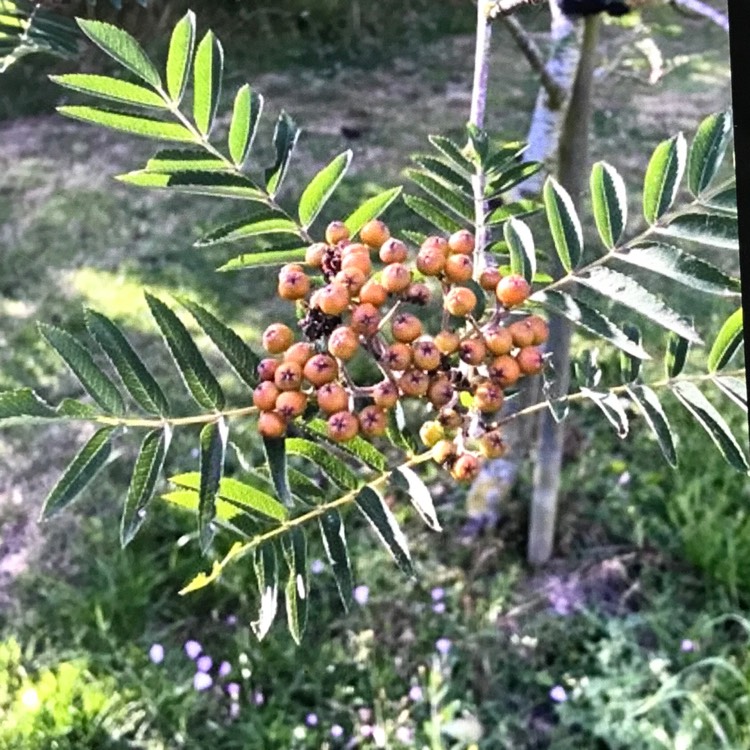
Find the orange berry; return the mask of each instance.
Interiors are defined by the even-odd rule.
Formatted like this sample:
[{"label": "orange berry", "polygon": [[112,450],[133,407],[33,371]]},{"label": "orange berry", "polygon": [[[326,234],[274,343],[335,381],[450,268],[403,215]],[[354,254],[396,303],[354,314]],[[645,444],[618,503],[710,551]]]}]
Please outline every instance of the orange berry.
[{"label": "orange berry", "polygon": [[258,376],[261,381],[272,381],[276,370],[279,364],[279,361],[273,358],[264,358],[259,363],[257,367],[257,372]]},{"label": "orange berry", "polygon": [[303,272],[290,274],[278,283],[277,289],[277,293],[280,298],[290,301],[295,301],[306,297],[310,289],[310,280]]},{"label": "orange berry", "polygon": [[282,362],[276,370],[274,377],[274,382],[277,388],[282,391],[286,391],[299,390],[301,386],[303,374],[302,367],[295,362]]},{"label": "orange berry", "polygon": [[408,368],[412,361],[412,351],[411,347],[404,343],[397,342],[389,346],[383,357],[383,361],[389,369],[397,371],[402,371]]},{"label": "orange berry", "polygon": [[484,434],[480,439],[480,450],[485,457],[491,459],[500,458],[506,454],[508,447],[499,430],[494,430]]},{"label": "orange berry", "polygon": [[355,416],[351,413],[347,411],[340,411],[330,416],[327,422],[327,433],[329,438],[337,442],[344,442],[350,440],[357,435],[359,428],[358,422]]},{"label": "orange berry", "polygon": [[442,330],[434,338],[435,343],[440,352],[446,355],[452,354],[459,349],[460,339],[458,335],[452,331]]},{"label": "orange berry", "polygon": [[446,263],[446,257],[444,253],[437,249],[433,248],[428,248],[419,250],[416,259],[416,266],[419,271],[426,276],[438,276],[443,270]]},{"label": "orange berry", "polygon": [[476,296],[472,290],[465,287],[456,287],[449,291],[444,300],[444,304],[445,308],[449,313],[458,317],[464,317],[472,312],[476,306],[477,302]]},{"label": "orange berry", "polygon": [[279,413],[268,411],[260,414],[258,422],[258,430],[261,436],[268,438],[278,438],[283,436],[286,431],[286,421]]},{"label": "orange berry", "polygon": [[486,354],[486,347],[483,341],[477,338],[472,338],[461,341],[459,348],[459,356],[461,360],[470,365],[476,366],[480,364],[484,361]]},{"label": "orange berry", "polygon": [[491,362],[488,368],[489,374],[491,379],[499,384],[503,388],[507,388],[513,386],[517,381],[521,375],[521,371],[519,365],[512,356],[505,354],[497,357]]},{"label": "orange berry", "polygon": [[280,393],[276,401],[275,410],[286,420],[291,420],[301,415],[304,411],[307,404],[307,396],[299,391],[288,391]]},{"label": "orange berry", "polygon": [[479,460],[473,455],[465,453],[458,457],[452,467],[451,474],[456,481],[471,481],[475,479],[479,472],[480,467]]},{"label": "orange berry", "polygon": [[496,290],[497,299],[507,308],[513,307],[521,304],[526,301],[530,295],[531,289],[525,278],[517,274],[512,274],[502,278],[498,283]]},{"label": "orange berry", "polygon": [[451,283],[462,283],[471,279],[473,271],[473,264],[471,258],[466,255],[457,254],[449,257],[446,261],[444,269],[444,273],[447,280]]},{"label": "orange berry", "polygon": [[359,415],[359,426],[360,430],[365,436],[370,437],[382,436],[386,432],[387,424],[387,419],[384,411],[376,405],[365,407]]},{"label": "orange berry", "polygon": [[349,394],[343,386],[336,382],[329,382],[317,389],[316,396],[319,408],[324,412],[331,414],[347,410],[349,405]]},{"label": "orange berry", "polygon": [[339,315],[346,310],[349,304],[349,295],[347,289],[343,286],[336,283],[332,283],[321,289],[318,294],[317,301],[318,306],[325,314],[332,315]]},{"label": "orange berry", "polygon": [[411,282],[412,273],[406,266],[401,263],[394,263],[385,267],[382,272],[381,278],[381,282],[388,292],[393,293],[399,293],[407,289]]},{"label": "orange berry", "polygon": [[315,387],[319,387],[336,379],[338,375],[338,365],[335,359],[326,354],[317,354],[312,357],[304,366],[303,376]]},{"label": "orange berry", "polygon": [[492,326],[483,330],[483,336],[488,349],[491,353],[497,356],[510,353],[514,346],[513,337],[510,331],[506,328],[498,326]]},{"label": "orange berry", "polygon": [[360,242],[350,242],[343,245],[342,250],[342,258],[345,258],[351,255],[363,254],[370,258],[370,249],[367,245]]},{"label": "orange berry", "polygon": [[287,326],[280,323],[269,325],[262,335],[262,345],[270,354],[278,354],[286,350],[292,343],[294,339],[294,335],[291,329]]},{"label": "orange berry", "polygon": [[411,369],[403,373],[399,380],[399,386],[404,395],[415,397],[421,397],[426,395],[429,385],[429,375],[421,370]]},{"label": "orange berry", "polygon": [[380,246],[379,255],[380,260],[385,264],[402,263],[406,261],[408,256],[408,250],[406,244],[395,238],[388,239]]},{"label": "orange berry", "polygon": [[308,342],[299,342],[292,345],[284,354],[284,362],[297,362],[302,368],[315,353],[315,349],[314,345]]},{"label": "orange berry", "polygon": [[522,373],[526,375],[535,375],[541,372],[544,366],[544,361],[541,352],[537,347],[532,346],[528,346],[520,349],[515,358]]},{"label": "orange berry", "polygon": [[360,231],[359,235],[362,242],[373,248],[378,249],[390,238],[390,232],[386,224],[382,220],[374,219],[365,224]]},{"label": "orange berry", "polygon": [[453,398],[455,391],[454,387],[447,376],[442,375],[435,378],[428,387],[427,397],[434,406],[439,408],[449,403]]},{"label": "orange berry", "polygon": [[358,266],[350,266],[341,270],[334,278],[334,283],[339,284],[345,288],[350,296],[356,296],[366,281],[366,275]]},{"label": "orange berry", "polygon": [[273,382],[267,381],[263,381],[253,390],[253,403],[260,411],[272,411],[275,407],[276,400],[280,392]]},{"label": "orange berry", "polygon": [[431,454],[434,461],[441,465],[444,464],[456,456],[456,445],[451,441],[446,439],[442,439],[433,446]]},{"label": "orange berry", "polygon": [[343,360],[347,360],[354,356],[359,346],[359,338],[352,328],[345,326],[340,326],[331,333],[328,342],[328,350],[333,356]]},{"label": "orange berry", "polygon": [[515,346],[519,348],[530,346],[534,339],[534,332],[527,319],[517,320],[508,326],[508,330],[511,334]]},{"label": "orange berry", "polygon": [[543,344],[548,340],[549,334],[549,329],[546,321],[538,315],[532,315],[527,320],[534,333],[534,339],[532,343],[535,345]]},{"label": "orange berry", "polygon": [[437,369],[441,361],[441,355],[439,350],[432,339],[426,338],[415,341],[412,347],[412,357],[415,367],[428,371]]},{"label": "orange berry", "polygon": [[341,271],[355,268],[360,270],[368,278],[372,272],[372,262],[370,258],[369,253],[365,251],[366,252],[353,252],[342,257],[341,266]]},{"label": "orange berry", "polygon": [[328,248],[328,244],[321,242],[310,245],[306,250],[305,257],[305,262],[306,264],[315,268],[321,268],[323,257]]},{"label": "orange berry", "polygon": [[431,298],[431,293],[429,289],[425,284],[419,283],[411,283],[407,289],[404,296],[404,301],[422,306],[428,304]]},{"label": "orange berry", "polygon": [[368,303],[380,308],[386,301],[388,296],[388,292],[382,284],[373,280],[368,280],[361,289],[359,294],[359,298],[362,303]]},{"label": "orange berry", "polygon": [[389,380],[384,380],[377,384],[374,388],[372,393],[373,399],[376,405],[384,409],[389,409],[394,407],[398,400],[399,393],[397,387]]},{"label": "orange berry", "polygon": [[502,278],[498,268],[487,268],[480,274],[479,283],[482,288],[488,291],[492,291],[496,289],[497,285]]},{"label": "orange berry", "polygon": [[475,244],[475,239],[473,234],[467,230],[460,230],[450,235],[448,239],[448,245],[451,252],[458,254],[469,255],[473,252]]},{"label": "orange berry", "polygon": [[504,400],[503,390],[497,385],[491,382],[486,382],[480,384],[476,389],[474,395],[474,403],[477,409],[483,413],[490,413],[498,411],[502,407]]},{"label": "orange berry", "polygon": [[348,229],[342,221],[332,221],[327,227],[325,233],[326,242],[330,245],[334,245],[349,239],[350,233]]},{"label": "orange berry", "polygon": [[415,316],[408,313],[400,313],[395,316],[392,322],[391,328],[393,337],[398,342],[410,343],[422,335],[422,322]]},{"label": "orange berry", "polygon": [[351,323],[351,327],[356,333],[371,337],[377,332],[380,321],[380,315],[376,307],[368,303],[361,303],[352,310]]},{"label": "orange berry", "polygon": [[449,247],[448,242],[445,238],[438,236],[428,236],[423,242],[420,247],[420,251],[425,250],[438,250],[445,257],[447,257],[449,253]]}]

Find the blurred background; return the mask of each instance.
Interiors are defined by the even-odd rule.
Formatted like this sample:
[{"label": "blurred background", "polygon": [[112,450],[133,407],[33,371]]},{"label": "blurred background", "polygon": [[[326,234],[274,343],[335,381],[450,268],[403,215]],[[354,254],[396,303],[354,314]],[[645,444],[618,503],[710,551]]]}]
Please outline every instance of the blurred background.
[{"label": "blurred background", "polygon": [[[36,521],[43,498],[74,451],[70,426],[4,430],[0,436],[0,749],[5,750],[328,748],[600,748],[629,749],[750,748],[750,531],[748,482],[730,471],[676,407],[668,413],[681,434],[679,474],[659,462],[651,435],[638,424],[624,443],[586,409],[571,414],[555,560],[539,572],[524,566],[530,473],[527,468],[491,527],[466,535],[466,492],[435,473],[433,482],[445,533],[427,532],[409,508],[397,509],[421,577],[416,582],[402,579],[363,523],[351,540],[357,583],[355,612],[343,614],[322,549],[312,549],[315,619],[302,648],[296,648],[280,622],[260,645],[249,630],[258,604],[248,569],[237,564],[214,586],[182,598],[176,592],[203,568],[191,520],[156,503],[148,524],[129,548],[118,550],[119,513],[128,476],[114,463],[72,510],[40,527]],[[250,341],[276,316],[273,274],[212,273],[228,257],[226,247],[194,249],[194,239],[237,215],[235,206],[198,197],[139,192],[112,178],[139,165],[154,151],[148,143],[64,119],[54,111],[69,96],[46,79],[52,72],[113,72],[91,44],[71,60],[29,55],[0,76],[0,390],[34,384],[53,401],[76,393],[76,383],[36,334],[36,320],[81,330],[85,304],[120,322],[158,376],[176,378],[148,314],[141,290],[190,295],[217,311]],[[291,195],[337,152],[352,147],[354,164],[328,213],[335,219],[373,193],[404,181],[403,170],[431,132],[461,138],[469,107],[475,8],[468,0],[360,3],[354,0],[150,1],[146,7],[124,0],[120,10],[100,2],[44,2],[62,15],[90,14],[125,26],[163,63],[169,30],[189,6],[197,13],[199,34],[212,27],[224,43],[227,75],[221,112],[245,80],[265,96],[267,114],[259,136],[268,157],[274,115],[286,108],[304,129],[288,180]],[[658,142],[730,105],[728,35],[715,25],[663,6],[604,20],[590,160],[607,159],[624,175],[635,214],[648,155]],[[524,139],[539,86],[503,26],[494,35],[487,127],[497,141]],[[177,435],[166,474],[193,469],[197,435]],[[540,6],[519,17],[543,48],[550,15]],[[248,461],[261,456],[250,425],[238,434]],[[707,299],[715,330],[728,312],[726,304]],[[395,227],[413,220],[399,203],[385,217]],[[731,424],[746,446],[746,417],[737,411]],[[674,304],[688,310],[695,302],[681,291]],[[243,457],[229,454],[237,471]],[[121,449],[136,452],[137,438]]]}]

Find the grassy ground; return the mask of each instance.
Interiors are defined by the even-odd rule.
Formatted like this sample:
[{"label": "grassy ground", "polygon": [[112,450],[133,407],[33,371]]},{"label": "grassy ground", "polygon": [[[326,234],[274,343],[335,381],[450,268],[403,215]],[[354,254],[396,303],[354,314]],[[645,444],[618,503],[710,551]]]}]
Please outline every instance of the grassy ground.
[{"label": "grassy ground", "polygon": [[[357,582],[370,591],[351,615],[342,616],[328,569],[315,576],[316,625],[300,651],[278,626],[264,644],[255,643],[248,628],[257,604],[239,567],[211,589],[183,599],[174,593],[201,567],[190,521],[156,507],[141,537],[124,552],[115,551],[118,510],[126,477],[115,463],[73,512],[40,528],[34,521],[40,502],[78,441],[68,428],[5,431],[0,446],[0,633],[0,750],[67,748],[180,748],[467,747],[481,733],[481,748],[744,748],[750,740],[746,605],[750,533],[744,514],[749,488],[706,451],[706,438],[682,429],[683,474],[676,475],[653,462],[654,447],[643,431],[621,444],[585,413],[574,416],[570,433],[583,439],[566,466],[557,560],[536,575],[522,566],[528,478],[521,482],[495,528],[472,541],[462,537],[464,496],[450,485],[435,487],[446,532],[438,539],[403,509],[400,514],[421,572],[418,583],[397,579],[385,555],[362,527],[356,536]],[[160,376],[174,377],[145,309],[141,289],[194,296],[218,311],[251,341],[277,309],[271,280],[244,273],[214,274],[212,270],[241,248],[194,249],[191,243],[213,226],[237,215],[237,207],[202,199],[138,192],[111,180],[113,175],[137,167],[151,152],[148,145],[47,115],[10,120],[0,126],[0,389],[34,383],[54,399],[77,393],[73,381],[35,335],[38,319],[79,329],[82,304],[95,307],[121,323]],[[324,220],[342,214],[364,196],[401,181],[409,154],[424,149],[428,132],[460,136],[468,107],[472,38],[446,36],[394,51],[389,62],[369,71],[353,66],[321,73],[299,66],[253,75],[253,85],[266,96],[268,113],[286,107],[305,128],[288,186],[290,196],[333,154],[352,146],[356,159],[345,189]],[[591,158],[611,161],[634,188],[629,199],[636,215],[646,152],[679,129],[693,130],[701,115],[728,105],[727,41],[720,31],[664,13],[656,18],[657,37],[668,58],[700,51],[653,87],[616,72],[599,81]],[[502,140],[523,137],[537,87],[501,29],[496,35],[488,125]],[[197,639],[214,660],[212,689],[199,692],[193,686],[194,665],[182,649],[187,639]],[[191,435],[176,444],[167,473],[193,468]],[[612,59],[628,30],[606,26],[602,50]],[[154,642],[165,647],[165,659],[157,665],[147,655]],[[362,132],[354,141],[342,135],[342,125]],[[226,659],[231,671],[220,678],[216,666]],[[230,682],[239,685],[237,702],[226,690]],[[543,17],[530,19],[541,39]],[[271,116],[260,137],[270,141]]]}]

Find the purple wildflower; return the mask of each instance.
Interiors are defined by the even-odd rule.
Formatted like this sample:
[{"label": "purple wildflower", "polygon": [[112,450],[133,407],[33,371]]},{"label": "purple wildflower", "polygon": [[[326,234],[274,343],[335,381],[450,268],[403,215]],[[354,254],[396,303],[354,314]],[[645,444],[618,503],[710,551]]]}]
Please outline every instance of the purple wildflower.
[{"label": "purple wildflower", "polygon": [[239,717],[240,711],[240,705],[236,702],[231,702],[229,709],[230,718],[235,719]]},{"label": "purple wildflower", "polygon": [[231,673],[232,669],[231,664],[227,661],[222,661],[218,669],[218,673],[220,677],[225,677]]},{"label": "purple wildflower", "polygon": [[207,673],[211,670],[213,663],[211,657],[207,655],[203,655],[197,659],[196,664],[198,671]]},{"label": "purple wildflower", "polygon": [[447,638],[444,637],[437,640],[435,644],[436,650],[443,656],[447,655],[450,650],[452,646],[452,642]]},{"label": "purple wildflower", "polygon": [[338,739],[342,737],[344,733],[344,730],[342,726],[334,723],[330,730],[330,734],[334,739]]},{"label": "purple wildflower", "polygon": [[696,649],[696,645],[693,640],[688,639],[684,639],[681,641],[680,650],[683,652],[691,652]]},{"label": "purple wildflower", "polygon": [[208,689],[213,685],[213,680],[210,675],[203,672],[198,672],[194,675],[193,682],[193,686],[196,691],[203,691]]},{"label": "purple wildflower", "polygon": [[445,602],[440,601],[433,604],[432,608],[433,612],[438,614],[442,614],[446,612],[446,607]]},{"label": "purple wildflower", "polygon": [[155,664],[159,664],[163,662],[164,658],[164,649],[161,644],[155,643],[150,648],[148,653],[150,661]]},{"label": "purple wildflower", "polygon": [[420,702],[423,698],[423,693],[422,689],[419,685],[415,685],[410,688],[408,695],[409,699],[414,702]]},{"label": "purple wildflower", "polygon": [[238,700],[240,693],[240,685],[235,682],[231,682],[226,685],[226,691],[232,700]]},{"label": "purple wildflower", "polygon": [[566,690],[560,685],[556,685],[550,690],[549,695],[550,699],[557,703],[561,703],[567,701],[568,696]]},{"label": "purple wildflower", "polygon": [[314,727],[318,725],[318,718],[316,714],[312,712],[308,713],[305,719],[305,723],[310,727]]},{"label": "purple wildflower", "polygon": [[316,575],[321,573],[325,570],[325,565],[322,560],[316,559],[311,562],[310,569],[311,573]]},{"label": "purple wildflower", "polygon": [[226,624],[231,627],[236,625],[238,621],[238,619],[236,615],[232,614],[226,617]]},{"label": "purple wildflower", "polygon": [[436,587],[432,589],[431,593],[432,601],[437,602],[443,599],[445,595],[445,590],[441,587]]},{"label": "purple wildflower", "polygon": [[253,695],[253,701],[256,706],[262,706],[265,702],[264,694],[260,690],[256,690]]},{"label": "purple wildflower", "polygon": [[411,746],[414,738],[412,729],[406,726],[399,726],[395,733],[395,736],[398,741],[404,744]]},{"label": "purple wildflower", "polygon": [[367,602],[369,598],[369,588],[365,585],[358,585],[353,591],[353,596],[355,600],[359,605],[364,606]]},{"label": "purple wildflower", "polygon": [[190,659],[196,659],[202,652],[202,648],[201,644],[194,640],[188,640],[184,645],[185,652]]}]

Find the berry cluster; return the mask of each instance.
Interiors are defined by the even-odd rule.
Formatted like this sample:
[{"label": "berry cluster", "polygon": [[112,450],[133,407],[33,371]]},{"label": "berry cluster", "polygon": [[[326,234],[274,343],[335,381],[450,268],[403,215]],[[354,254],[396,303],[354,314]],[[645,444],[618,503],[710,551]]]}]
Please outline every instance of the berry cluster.
[{"label": "berry cluster", "polygon": [[[547,323],[537,315],[521,315],[515,310],[526,301],[532,289],[522,275],[503,275],[495,268],[486,268],[472,285],[474,236],[466,229],[445,237],[428,236],[412,260],[406,243],[393,237],[384,222],[375,219],[364,226],[355,242],[343,222],[332,222],[326,229],[325,242],[310,245],[303,264],[284,265],[278,276],[278,295],[301,306],[299,327],[306,340],[296,342],[292,329],[278,322],[266,328],[262,344],[270,356],[259,363],[259,382],[252,399],[260,411],[259,432],[266,437],[283,437],[291,420],[317,411],[326,416],[329,439],[345,442],[360,434],[370,439],[384,434],[388,426],[388,412],[403,398],[424,399],[438,412],[435,419],[424,423],[419,434],[437,462],[448,467],[456,480],[470,480],[478,473],[481,457],[501,457],[508,448],[494,419],[504,404],[505,394],[522,376],[538,374],[544,366],[540,347],[548,339]],[[361,351],[376,362],[384,379],[372,386],[355,385],[346,364]],[[408,308],[428,305],[435,291],[439,290],[443,308],[441,330],[432,337],[425,332],[422,320]],[[479,288],[495,304],[477,319]],[[368,404],[354,411],[355,400],[365,399]]]}]

